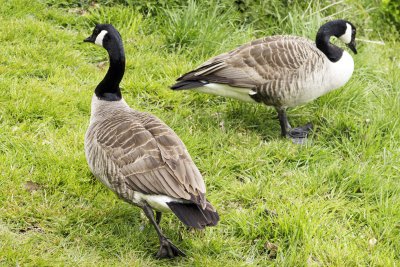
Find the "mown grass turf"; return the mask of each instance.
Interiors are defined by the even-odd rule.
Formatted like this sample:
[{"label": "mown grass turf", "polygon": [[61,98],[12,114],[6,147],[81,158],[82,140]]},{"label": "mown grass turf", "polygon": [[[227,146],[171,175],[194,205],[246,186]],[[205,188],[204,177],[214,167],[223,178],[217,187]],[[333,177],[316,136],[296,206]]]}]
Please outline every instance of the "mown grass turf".
[{"label": "mown grass turf", "polygon": [[[315,5],[302,14],[296,6],[274,24],[257,31],[247,24],[237,24],[238,18],[234,12],[218,17],[218,6],[214,10],[191,1],[188,8],[161,10],[156,17],[146,17],[128,6],[90,6],[86,8],[55,7],[40,1],[15,0],[2,2],[0,6],[0,174],[0,265],[15,266],[287,266],[394,266],[400,262],[400,182],[399,177],[400,155],[399,141],[400,93],[399,44],[389,35],[384,35],[386,46],[359,42],[359,54],[355,56],[355,72],[350,82],[342,88],[306,105],[290,110],[289,115],[293,126],[312,121],[316,127],[308,145],[300,146],[281,138],[275,111],[269,108],[192,92],[174,92],[168,89],[177,77],[212,56],[259,36],[275,33],[299,34],[312,38],[324,19],[323,6]],[[155,114],[172,127],[183,140],[206,181],[209,199],[217,208],[221,217],[219,226],[200,232],[187,231],[173,215],[164,215],[161,225],[167,236],[189,255],[185,258],[158,261],[152,256],[159,246],[155,231],[138,209],[121,201],[94,179],[86,164],[83,148],[83,138],[89,119],[91,98],[94,88],[104,75],[108,66],[106,52],[102,49],[81,42],[92,32],[94,22],[112,22],[123,35],[127,59],[127,69],[122,84],[124,97],[133,108]],[[362,26],[368,10],[354,3],[352,11],[341,11],[338,16],[352,18]],[[359,26],[359,38],[379,35]],[[347,10],[343,3],[339,10]]]}]

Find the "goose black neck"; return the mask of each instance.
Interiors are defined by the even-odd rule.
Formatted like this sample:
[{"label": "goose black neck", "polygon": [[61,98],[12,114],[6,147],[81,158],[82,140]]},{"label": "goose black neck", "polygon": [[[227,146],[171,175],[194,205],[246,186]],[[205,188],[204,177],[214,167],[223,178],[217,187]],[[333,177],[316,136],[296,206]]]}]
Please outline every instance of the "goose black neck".
[{"label": "goose black neck", "polygon": [[117,42],[109,46],[111,47],[106,47],[107,51],[108,51],[110,64],[109,68],[104,78],[98,85],[95,90],[95,94],[99,99],[109,101],[117,101],[122,99],[121,91],[119,85],[123,77],[125,69],[125,58],[124,51],[122,43],[118,44]]},{"label": "goose black neck", "polygon": [[330,43],[330,38],[333,36],[339,37],[341,34],[342,29],[337,25],[333,23],[325,23],[319,30],[316,36],[316,44],[317,48],[325,54],[331,62],[337,62],[342,57],[343,53],[344,50]]}]

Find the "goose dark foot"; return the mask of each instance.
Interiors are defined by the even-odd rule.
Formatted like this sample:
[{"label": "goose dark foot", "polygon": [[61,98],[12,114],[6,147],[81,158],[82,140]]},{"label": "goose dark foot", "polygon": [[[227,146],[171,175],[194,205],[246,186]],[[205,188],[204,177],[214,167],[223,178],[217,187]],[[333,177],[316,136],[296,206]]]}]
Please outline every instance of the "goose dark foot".
[{"label": "goose dark foot", "polygon": [[156,258],[160,259],[167,258],[173,258],[179,256],[185,256],[187,255],[178,248],[170,241],[166,238],[161,238],[160,242],[160,246],[159,250],[156,255]]},{"label": "goose dark foot", "polygon": [[287,136],[291,138],[294,143],[299,144],[304,144],[307,139],[308,133],[312,130],[313,126],[311,123],[307,123],[306,125],[294,128],[289,129],[287,133]]}]

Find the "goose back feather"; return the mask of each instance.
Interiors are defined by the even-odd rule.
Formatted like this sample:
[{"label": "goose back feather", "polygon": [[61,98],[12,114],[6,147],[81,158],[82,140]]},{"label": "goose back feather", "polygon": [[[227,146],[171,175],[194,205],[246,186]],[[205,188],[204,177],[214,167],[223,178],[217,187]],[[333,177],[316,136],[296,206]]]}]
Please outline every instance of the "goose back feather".
[{"label": "goose back feather", "polygon": [[181,201],[191,201],[205,208],[206,202],[204,195],[206,191],[204,182],[199,171],[193,162],[183,143],[171,128],[154,116],[130,109],[123,99],[119,101],[102,101],[93,95],[91,121],[85,137],[85,150],[88,163],[93,173],[107,186],[125,200],[140,206],[145,199],[135,192],[151,195],[163,195]]}]

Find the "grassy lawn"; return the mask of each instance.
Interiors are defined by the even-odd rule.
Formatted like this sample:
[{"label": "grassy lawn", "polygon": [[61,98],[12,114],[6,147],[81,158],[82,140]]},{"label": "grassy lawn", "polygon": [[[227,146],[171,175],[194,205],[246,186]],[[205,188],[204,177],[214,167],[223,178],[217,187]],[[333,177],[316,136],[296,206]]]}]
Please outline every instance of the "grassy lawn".
[{"label": "grassy lawn", "polygon": [[[0,7],[0,266],[395,266],[400,264],[400,47],[398,38],[370,26],[371,7],[356,3],[342,4],[325,9],[317,2],[301,14],[297,6],[261,29],[253,24],[238,24],[239,14],[230,11],[221,14],[220,5],[213,8],[197,5],[193,2],[180,9],[161,9],[154,15],[148,16],[136,5],[86,5],[79,7],[66,0],[64,5],[53,1],[2,0]],[[118,199],[95,179],[89,170],[84,156],[83,141],[90,114],[90,103],[94,88],[105,74],[109,63],[105,50],[82,42],[91,32],[95,22],[111,22],[123,36],[128,66],[122,84],[124,98],[133,108],[153,113],[173,128],[184,142],[206,181],[208,197],[221,215],[219,226],[200,231],[187,231],[174,215],[164,215],[161,225],[167,236],[188,255],[184,258],[158,261],[152,256],[158,249],[157,235],[140,210]],[[228,50],[257,37],[273,34],[295,34],[313,38],[318,28],[332,9],[340,12],[334,17],[350,19],[358,28],[358,37],[362,39],[377,39],[381,36],[386,45],[358,42],[354,76],[346,86],[306,105],[289,110],[289,118],[294,126],[310,121],[316,126],[308,145],[300,146],[280,137],[280,130],[275,111],[271,108],[188,91],[174,92],[168,88],[178,76],[193,68],[211,56]]]}]

